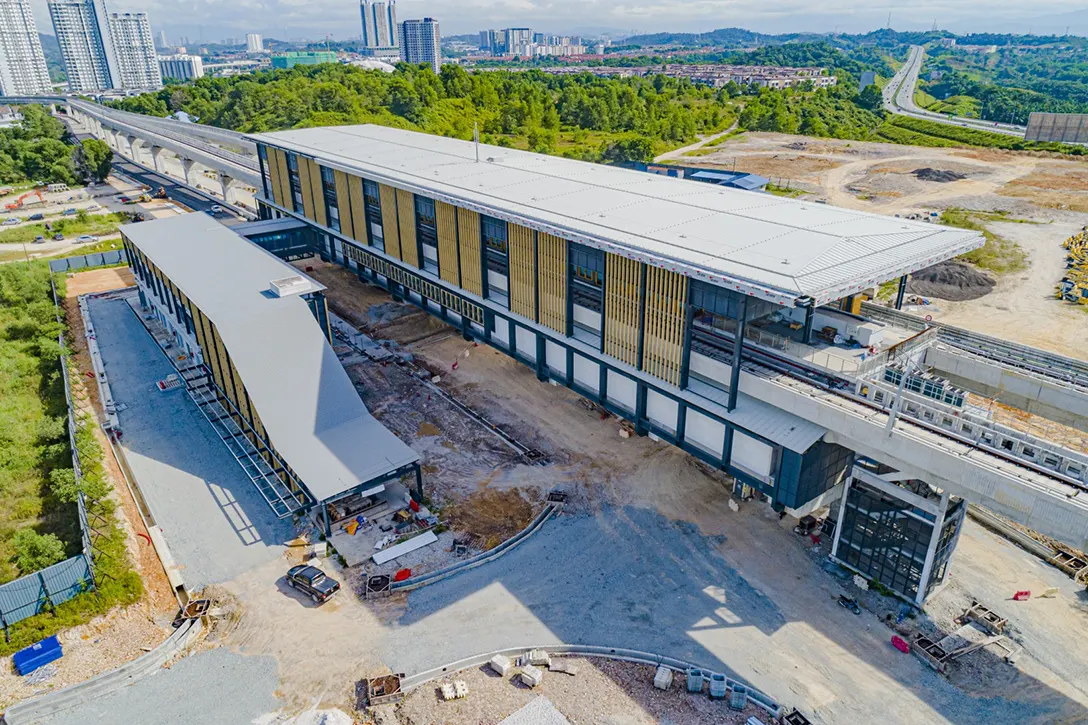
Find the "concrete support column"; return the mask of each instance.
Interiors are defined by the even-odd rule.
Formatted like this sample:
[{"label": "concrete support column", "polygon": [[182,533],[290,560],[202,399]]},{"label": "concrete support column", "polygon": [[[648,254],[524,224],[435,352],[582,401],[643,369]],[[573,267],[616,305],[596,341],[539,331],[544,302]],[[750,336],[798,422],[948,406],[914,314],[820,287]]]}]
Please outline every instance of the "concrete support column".
[{"label": "concrete support column", "polygon": [[192,171],[195,166],[195,162],[191,159],[179,157],[182,163],[185,183],[191,186],[196,186],[196,182],[192,178]]},{"label": "concrete support column", "polygon": [[815,304],[811,304],[805,308],[805,315],[804,326],[802,332],[802,340],[804,344],[811,344],[812,340]]},{"label": "concrete support column", "polygon": [[908,275],[903,275],[899,280],[898,288],[895,303],[895,310],[901,310],[902,308],[906,292],[907,283],[908,279]]},{"label": "concrete support column", "polygon": [[147,147],[147,142],[137,137],[129,136],[130,147],[132,154],[132,160],[142,164],[144,161],[144,151]]},{"label": "concrete support column", "polygon": [[128,134],[123,134],[124,144],[127,148],[129,158],[134,161],[138,161],[136,144],[138,140],[135,136]]},{"label": "concrete support column", "polygon": [[154,167],[157,172],[166,175],[166,150],[161,147],[152,145],[151,149],[151,153]]},{"label": "concrete support column", "polygon": [[218,172],[218,179],[220,183],[223,197],[226,203],[231,204],[235,202],[236,198],[237,182],[230,176],[222,172]]}]

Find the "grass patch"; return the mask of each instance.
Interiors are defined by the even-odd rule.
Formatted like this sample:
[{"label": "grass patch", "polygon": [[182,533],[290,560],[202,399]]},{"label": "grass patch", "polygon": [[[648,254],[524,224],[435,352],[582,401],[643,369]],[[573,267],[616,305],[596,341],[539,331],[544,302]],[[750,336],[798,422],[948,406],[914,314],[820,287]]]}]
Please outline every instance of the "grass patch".
[{"label": "grass patch", "polygon": [[961,256],[960,259],[997,274],[1005,274],[1022,270],[1026,267],[1026,254],[1018,244],[992,232],[979,222],[977,213],[960,208],[951,208],[944,211],[941,216],[941,222],[946,225],[981,232],[986,240],[984,246]]},{"label": "grass patch", "polygon": [[796,198],[805,194],[809,193],[799,188],[787,188],[768,183],[765,188],[767,192],[773,195],[790,198]]},{"label": "grass patch", "polygon": [[82,245],[65,252],[50,256],[46,259],[59,259],[116,250],[123,248],[123,244],[121,238],[116,239],[104,240],[91,244]]},{"label": "grass patch", "polygon": [[928,109],[940,103],[940,101],[920,88],[916,88],[914,96],[914,100],[915,104],[923,108]]},{"label": "grass patch", "polygon": [[44,222],[26,225],[0,230],[0,244],[32,242],[39,236],[50,238],[58,232],[68,237],[89,234],[101,236],[116,233],[120,225],[128,222],[128,215],[118,212],[104,214],[80,215],[65,217],[49,223],[51,228],[47,229]]},{"label": "grass patch", "polygon": [[88,413],[78,418],[75,439],[84,473],[80,486],[75,483],[66,423],[67,409],[60,366],[62,350],[56,338],[64,326],[58,322],[51,294],[48,266],[44,261],[0,266],[0,583],[31,572],[20,571],[13,562],[15,533],[27,529],[57,536],[64,545],[66,557],[76,554],[81,546],[75,502],[79,491],[86,493],[89,510],[101,517],[95,542],[97,591],[79,596],[51,611],[19,622],[10,628],[10,643],[0,642],[0,657],[65,628],[81,624],[119,604],[136,601],[142,594],[142,583],[130,563],[123,531],[118,525],[100,448],[93,431],[98,422]]},{"label": "grass patch", "polygon": [[[927,146],[956,146],[999,149],[1019,151],[1046,151],[1079,156],[1088,154],[1088,147],[1067,144],[1030,142],[1018,137],[967,127],[896,115],[891,115],[873,132],[877,136],[898,143]],[[897,138],[909,138],[909,141],[901,141]]]}]

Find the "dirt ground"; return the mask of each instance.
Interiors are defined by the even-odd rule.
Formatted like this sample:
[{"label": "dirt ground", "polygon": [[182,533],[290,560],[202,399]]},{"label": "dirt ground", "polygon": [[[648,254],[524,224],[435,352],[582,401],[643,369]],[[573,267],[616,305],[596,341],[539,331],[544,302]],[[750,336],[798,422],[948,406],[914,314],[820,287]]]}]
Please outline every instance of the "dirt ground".
[{"label": "dirt ground", "polygon": [[[751,716],[769,721],[767,713],[751,703],[743,712],[730,711],[724,701],[713,701],[706,695],[687,694],[683,675],[676,673],[672,686],[666,692],[653,687],[655,668],[640,664],[574,657],[561,659],[577,667],[576,676],[545,671],[543,684],[533,689],[525,688],[514,674],[503,679],[487,666],[470,669],[419,687],[395,708],[395,719],[401,725],[458,725],[463,723],[494,725],[542,695],[573,723],[622,723],[626,725],[653,725],[670,722],[688,725],[741,725]],[[470,691],[466,699],[444,702],[440,695],[441,684],[457,680],[464,681]]]},{"label": "dirt ground", "polygon": [[[854,141],[818,140],[780,134],[748,133],[733,137],[696,157],[678,159],[678,163],[742,170],[770,177],[775,184],[805,191],[800,199],[821,200],[838,206],[889,215],[923,215],[953,207],[984,212],[1008,212],[1008,217],[1035,223],[983,220],[984,227],[1018,244],[1027,254],[1028,269],[999,277],[993,291],[977,299],[957,302],[938,299],[925,311],[944,322],[1083,359],[1081,340],[1088,336],[1088,316],[1082,310],[1053,298],[1055,286],[1065,270],[1062,241],[1088,223],[1088,173],[1083,162],[1039,154],[997,151],[915,147]],[[943,183],[918,179],[914,172],[926,168],[964,175],[963,179]]]},{"label": "dirt ground", "polygon": [[129,267],[112,267],[66,275],[66,296],[71,299],[87,294],[93,294],[131,286],[135,284],[133,275]]}]

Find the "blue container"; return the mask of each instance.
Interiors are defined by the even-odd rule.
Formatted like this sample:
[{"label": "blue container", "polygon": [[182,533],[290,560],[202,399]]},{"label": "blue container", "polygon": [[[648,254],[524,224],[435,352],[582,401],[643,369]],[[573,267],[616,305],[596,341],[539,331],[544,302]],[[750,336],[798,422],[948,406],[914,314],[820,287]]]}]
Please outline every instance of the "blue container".
[{"label": "blue container", "polygon": [[47,664],[60,658],[63,654],[61,644],[55,635],[16,652],[13,656],[13,663],[18,674],[24,676]]},{"label": "blue container", "polygon": [[730,709],[737,710],[743,710],[747,707],[748,697],[746,687],[738,684],[734,685],[730,693],[729,701],[728,705]]}]

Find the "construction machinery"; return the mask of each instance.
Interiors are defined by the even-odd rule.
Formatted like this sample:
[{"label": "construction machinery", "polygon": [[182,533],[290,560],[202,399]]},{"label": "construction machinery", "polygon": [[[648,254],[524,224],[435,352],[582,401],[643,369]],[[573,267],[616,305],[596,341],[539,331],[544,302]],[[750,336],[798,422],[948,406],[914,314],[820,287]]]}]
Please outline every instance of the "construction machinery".
[{"label": "construction machinery", "polygon": [[167,194],[165,188],[161,186],[154,192],[154,198],[161,199],[167,199]]},{"label": "construction machinery", "polygon": [[35,189],[28,192],[22,195],[13,202],[6,204],[6,208],[9,210],[15,210],[22,209],[25,205],[24,203],[27,198],[36,194],[39,203],[44,203],[44,199],[41,192]]},{"label": "construction machinery", "polygon": [[1067,272],[1056,288],[1056,297],[1071,302],[1088,305],[1088,226],[1066,239],[1061,245],[1068,251],[1066,262]]}]

